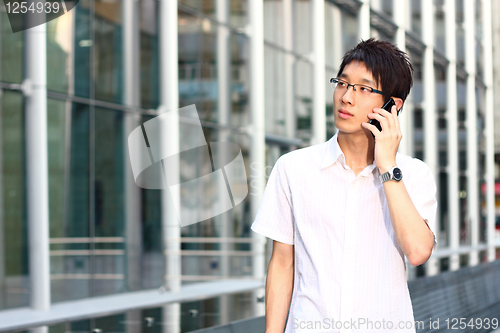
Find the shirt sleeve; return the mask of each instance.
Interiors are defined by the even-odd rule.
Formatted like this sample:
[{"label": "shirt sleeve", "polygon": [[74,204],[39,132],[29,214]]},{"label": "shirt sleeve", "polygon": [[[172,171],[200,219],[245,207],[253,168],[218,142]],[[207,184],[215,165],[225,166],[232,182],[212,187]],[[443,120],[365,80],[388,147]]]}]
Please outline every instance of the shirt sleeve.
[{"label": "shirt sleeve", "polygon": [[410,189],[409,194],[418,212],[434,235],[434,243],[432,251],[433,254],[437,246],[436,231],[436,224],[437,202],[436,197],[437,189],[435,180],[431,170],[424,162],[418,160],[418,167],[414,169],[414,173],[412,176],[412,185]]},{"label": "shirt sleeve", "polygon": [[284,169],[283,156],[277,161],[271,173],[266,187],[255,219],[251,227],[253,231],[279,242],[285,243],[290,245],[294,245],[294,222],[290,190],[286,174]]}]

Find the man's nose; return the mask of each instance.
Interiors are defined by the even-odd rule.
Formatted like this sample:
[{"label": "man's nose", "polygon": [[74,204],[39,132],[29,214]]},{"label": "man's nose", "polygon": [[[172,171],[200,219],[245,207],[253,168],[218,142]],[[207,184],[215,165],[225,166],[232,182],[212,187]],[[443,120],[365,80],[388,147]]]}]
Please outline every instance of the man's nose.
[{"label": "man's nose", "polygon": [[[352,103],[354,96],[355,93],[354,86],[348,86],[344,92],[341,98],[341,100],[345,103]],[[352,89],[351,90],[348,88],[352,87]]]}]

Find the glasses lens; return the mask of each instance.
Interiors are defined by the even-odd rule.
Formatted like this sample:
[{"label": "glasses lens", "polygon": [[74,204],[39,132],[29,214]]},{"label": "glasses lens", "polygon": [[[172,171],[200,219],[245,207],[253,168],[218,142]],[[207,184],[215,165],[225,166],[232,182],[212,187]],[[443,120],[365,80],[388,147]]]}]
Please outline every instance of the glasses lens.
[{"label": "glasses lens", "polygon": [[337,79],[333,79],[331,80],[331,84],[333,88],[333,89],[342,90],[347,86],[343,81]]}]

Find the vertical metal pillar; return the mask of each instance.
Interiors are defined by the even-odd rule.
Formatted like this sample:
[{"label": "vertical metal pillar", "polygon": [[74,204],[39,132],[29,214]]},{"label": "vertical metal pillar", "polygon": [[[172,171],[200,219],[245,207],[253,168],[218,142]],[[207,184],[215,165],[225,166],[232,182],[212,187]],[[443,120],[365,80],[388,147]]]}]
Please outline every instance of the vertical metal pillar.
[{"label": "vertical metal pillar", "polygon": [[[395,43],[401,51],[406,52],[406,15],[400,14],[406,12],[408,5],[408,0],[401,0],[399,1],[393,1],[393,20],[397,27],[395,38]],[[412,122],[410,122],[413,110],[410,110],[407,100],[405,100],[404,107],[404,112],[399,113],[399,120],[403,136],[399,146],[399,151],[403,154],[409,155],[410,148],[409,145],[413,140],[411,140],[413,136],[413,126],[411,126]],[[413,279],[416,274],[415,267],[411,266],[407,261],[406,264],[407,280]],[[379,2],[377,6],[381,6]]]},{"label": "vertical metal pillar", "polygon": [[[264,95],[264,48],[263,25],[263,0],[248,1],[248,5],[250,28],[250,88],[251,124],[249,128],[249,134],[251,135],[250,152],[251,163],[257,164],[257,174],[252,183],[251,209],[251,219],[253,220],[257,213],[265,186],[264,181],[265,159],[265,119],[264,114],[265,110]],[[266,241],[264,237],[256,233],[252,233],[253,240],[252,249],[256,253],[253,257],[253,276],[258,279],[265,279],[265,247]],[[263,315],[265,311],[264,303],[257,303],[256,296],[263,294],[265,290],[261,289],[253,293],[254,315]]]},{"label": "vertical metal pillar", "polygon": [[[125,225],[126,247],[126,279],[129,290],[137,290],[141,288],[141,261],[142,247],[141,198],[141,189],[135,184],[129,157],[125,153],[125,171],[123,180],[125,184]],[[124,0],[122,4],[122,21],[123,33],[122,37],[123,55],[123,103],[128,107],[136,107],[140,105],[140,56],[139,9],[137,0]],[[133,310],[126,313],[127,319],[126,329],[128,333],[140,332],[142,315],[142,310]],[[140,124],[141,116],[133,113],[124,113],[124,145],[127,146],[128,135]]]},{"label": "vertical metal pillar", "polygon": [[[335,5],[331,6],[332,13],[333,23],[332,21],[333,27],[332,36],[333,52],[335,71],[335,76],[336,76],[341,63],[342,58],[344,53],[342,39],[342,12],[340,8]],[[329,97],[333,102],[333,88],[330,87],[329,93]],[[337,130],[334,123],[334,128],[333,130],[335,134]],[[330,78],[325,78],[328,80]]]},{"label": "vertical metal pillar", "polygon": [[[125,211],[126,257],[127,262],[126,266],[127,270],[126,275],[127,283],[130,290],[136,290],[140,288],[141,284],[141,261],[142,245],[141,200],[141,189],[135,184],[131,166],[127,155],[125,161],[125,200]],[[124,95],[124,104],[128,107],[136,107],[140,105],[140,73],[139,40],[140,36],[139,31],[139,13],[138,2],[135,0],[124,0],[122,7],[123,37],[123,51]],[[140,115],[130,113],[126,113],[124,119],[124,141],[126,146],[129,134],[140,124]]]},{"label": "vertical metal pillar", "polygon": [[494,247],[495,239],[495,165],[494,157],[495,153],[494,119],[493,82],[493,66],[492,43],[492,20],[491,22],[492,9],[491,0],[483,0],[482,12],[483,22],[483,38],[484,62],[484,79],[486,87],[485,95],[486,135],[486,186],[487,222],[487,240],[488,248],[487,257],[489,262],[494,261],[496,256]]},{"label": "vertical metal pillar", "polygon": [[[458,185],[459,181],[458,142],[458,126],[457,85],[456,60],[456,19],[455,0],[446,0],[445,5],[445,18],[446,56],[449,61],[446,74],[447,104],[446,114],[447,126],[448,182],[448,240],[449,238],[448,247],[452,250],[458,250],[460,237],[459,232],[459,190]],[[452,271],[458,270],[460,266],[458,254],[454,254],[450,258],[449,270]]]},{"label": "vertical metal pillar", "polygon": [[[177,1],[170,1],[164,0],[159,2],[160,20],[159,40],[160,62],[160,112],[176,111],[179,106],[178,65],[178,8]],[[180,239],[180,226],[175,207],[180,207],[180,192],[166,189],[162,194],[162,224],[163,248],[166,252],[165,277],[165,286],[168,291],[179,291],[181,286],[181,269],[180,242],[169,242],[168,239]],[[164,305],[163,310],[164,333],[180,333],[180,303]],[[179,151],[179,119],[171,122],[168,131],[162,133],[162,144],[170,145],[172,151]],[[179,178],[178,162],[177,170],[169,169],[167,177],[173,181]]]},{"label": "vertical metal pillar", "polygon": [[312,35],[313,69],[313,107],[312,116],[313,120],[311,144],[319,144],[324,142],[326,137],[326,103],[325,89],[326,85],[325,78],[325,17],[324,8],[325,4],[324,0],[312,0],[311,4],[312,6],[311,16],[312,28]]},{"label": "vertical metal pillar", "polygon": [[[436,107],[436,90],[434,64],[434,52],[433,54],[435,32],[434,27],[434,15],[428,15],[428,13],[433,13],[433,0],[421,0],[422,34],[422,38],[426,46],[423,57],[423,78],[422,82],[423,90],[423,101],[422,105],[425,105],[424,112],[424,155],[425,161],[432,171],[435,177],[438,173],[437,162],[437,127],[436,116],[437,112]],[[426,264],[426,276],[436,275],[439,272],[438,261],[432,258]],[[439,221],[436,221],[437,224],[435,230],[437,239],[439,236]]]},{"label": "vertical metal pillar", "polygon": [[[408,0],[400,0],[398,1],[393,1],[393,18],[394,22],[397,26],[395,37],[395,43],[401,51],[406,52],[406,15],[402,15],[403,12],[404,14],[409,6]],[[413,137],[413,126],[411,126],[410,118],[412,111],[408,109],[405,100],[404,111],[399,114],[399,121],[402,129],[403,137],[400,143],[399,150],[402,154],[409,155],[410,149],[409,145],[411,142],[410,138]]]},{"label": "vertical metal pillar", "polygon": [[370,12],[370,0],[359,0],[362,4],[360,8],[359,7],[358,20],[358,39],[361,40],[361,39],[366,40],[370,38],[371,36]]},{"label": "vertical metal pillar", "polygon": [[284,36],[284,47],[287,52],[285,55],[285,69],[284,76],[285,94],[286,116],[286,135],[290,138],[295,138],[296,134],[296,117],[294,107],[294,97],[295,92],[294,88],[295,84],[295,65],[294,67],[295,60],[292,53],[294,49],[294,37],[293,12],[294,14],[293,5],[293,0],[283,0]]},{"label": "vertical metal pillar", "polygon": [[[46,24],[42,24],[25,31],[25,81],[23,81],[25,101],[26,162],[27,208],[30,288],[30,305],[34,310],[49,311],[51,300],[50,276],[49,238],[48,173],[47,122],[46,54]],[[48,326],[34,328],[31,332],[43,333],[48,332]]]},{"label": "vertical metal pillar", "polygon": [[[477,247],[479,235],[478,229],[479,221],[478,164],[478,149],[477,112],[475,88],[476,66],[476,49],[475,34],[476,30],[475,13],[475,1],[464,1],[464,15],[465,35],[465,66],[468,76],[466,82],[466,108],[467,120],[465,125],[467,130],[467,202],[469,214],[471,247]],[[469,266],[475,266],[478,262],[478,250],[472,250],[469,255]]]},{"label": "vertical metal pillar", "polygon": [[[217,21],[224,24],[219,24],[217,28],[217,66],[218,98],[218,123],[223,126],[218,133],[218,142],[228,142],[230,134],[228,127],[230,126],[231,102],[231,74],[230,76],[232,66],[230,50],[230,32],[228,28],[225,24],[229,24],[229,12],[230,8],[228,0],[217,0],[216,7],[216,11]],[[219,215],[216,219],[219,231],[219,236],[223,238],[233,237],[233,224],[231,211]],[[220,295],[219,311],[220,319],[219,324],[227,324],[232,316],[230,316],[232,295]],[[228,255],[224,255],[220,257],[221,276],[226,277],[230,276],[231,270],[230,264],[232,258]],[[233,244],[222,240],[221,246],[221,250],[227,253],[233,249]],[[220,149],[216,157],[221,161],[228,161],[225,157],[229,152]],[[219,188],[220,193],[227,191],[226,184],[221,184],[224,188]],[[218,165],[223,165],[222,162]]]}]

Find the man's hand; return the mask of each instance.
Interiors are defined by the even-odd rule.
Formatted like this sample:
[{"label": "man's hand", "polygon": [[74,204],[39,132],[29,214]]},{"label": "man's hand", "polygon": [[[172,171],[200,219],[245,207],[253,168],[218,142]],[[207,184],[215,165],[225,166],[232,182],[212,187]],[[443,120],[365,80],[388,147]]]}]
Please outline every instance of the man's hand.
[{"label": "man's hand", "polygon": [[368,114],[368,118],[379,120],[383,131],[379,131],[375,126],[368,123],[362,123],[363,127],[371,131],[375,137],[374,161],[382,175],[396,165],[396,155],[402,136],[399,121],[397,115],[397,110],[396,106],[392,106],[391,113],[381,108],[374,108],[374,112]]}]

